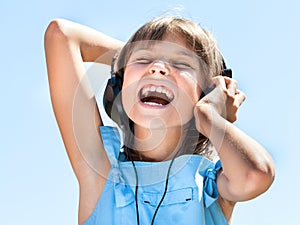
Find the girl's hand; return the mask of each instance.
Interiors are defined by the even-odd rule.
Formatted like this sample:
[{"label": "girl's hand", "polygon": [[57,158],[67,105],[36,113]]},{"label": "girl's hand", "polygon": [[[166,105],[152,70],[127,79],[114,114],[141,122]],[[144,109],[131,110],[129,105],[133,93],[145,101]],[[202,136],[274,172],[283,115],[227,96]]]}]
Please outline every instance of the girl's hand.
[{"label": "girl's hand", "polygon": [[[231,78],[222,76],[217,76],[211,79],[213,87],[214,85],[214,89],[202,98],[198,102],[195,107],[194,113],[196,121],[196,125],[200,133],[204,129],[199,126],[204,123],[200,119],[205,117],[201,114],[208,113],[212,115],[215,112],[221,116],[225,119],[232,123],[237,120],[237,113],[238,109],[244,101],[246,97],[244,93],[237,89],[237,81]],[[205,118],[208,118],[206,114]]]},{"label": "girl's hand", "polygon": [[197,105],[202,104],[207,104],[211,106],[213,110],[215,110],[224,118],[233,123],[233,122],[237,120],[237,113],[238,109],[244,101],[246,97],[244,93],[237,89],[237,81],[231,78],[222,76],[217,76],[212,79],[212,83],[215,87],[214,89],[200,100]]}]

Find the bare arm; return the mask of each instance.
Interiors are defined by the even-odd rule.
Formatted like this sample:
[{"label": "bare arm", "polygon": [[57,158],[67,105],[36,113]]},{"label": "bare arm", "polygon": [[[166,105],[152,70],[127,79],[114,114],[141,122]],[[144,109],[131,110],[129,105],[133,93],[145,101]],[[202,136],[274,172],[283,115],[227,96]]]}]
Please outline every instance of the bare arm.
[{"label": "bare arm", "polygon": [[[79,219],[80,223],[89,215],[99,195],[105,181],[105,176],[109,168],[109,163],[105,154],[99,131],[99,127],[102,123],[96,106],[96,102],[93,94],[85,76],[84,61],[95,61],[109,64],[113,55],[115,50],[121,47],[123,43],[94,30],[70,21],[59,19],[51,21],[45,33],[45,49],[51,99],[55,115],[63,140],[68,155],[75,173],[80,185],[80,200]],[[99,60],[99,56],[111,51],[107,54]],[[88,189],[86,187],[94,187]]]},{"label": "bare arm", "polygon": [[257,142],[234,125],[232,122],[236,120],[237,109],[242,103],[245,97],[240,91],[236,89],[237,83],[229,78],[218,77],[213,79],[216,87],[205,99],[199,101],[195,109],[196,124],[199,131],[210,139],[214,146],[217,148],[223,169],[221,173],[218,175],[217,182],[220,197],[228,203],[232,203],[232,209],[235,202],[248,200],[254,198],[267,190],[272,183],[274,178],[274,165],[271,157],[265,149]]}]

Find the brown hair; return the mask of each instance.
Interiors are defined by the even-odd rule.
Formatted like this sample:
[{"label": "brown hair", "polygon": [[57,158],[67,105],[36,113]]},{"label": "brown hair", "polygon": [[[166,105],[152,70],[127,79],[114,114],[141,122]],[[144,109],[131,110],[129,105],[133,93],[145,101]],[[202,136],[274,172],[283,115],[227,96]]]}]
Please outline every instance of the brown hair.
[{"label": "brown hair", "polygon": [[[119,54],[115,66],[116,75],[123,81],[123,76],[128,60],[132,53],[134,47],[134,43],[147,40],[162,40],[166,34],[175,34],[185,39],[187,46],[199,56],[200,62],[206,76],[205,81],[212,77],[220,74],[223,69],[222,55],[221,54],[212,35],[207,31],[192,21],[181,18],[170,16],[165,17],[160,17],[148,22],[138,29],[122,49]],[[189,152],[193,149],[193,154],[199,154],[211,159],[213,158],[215,153],[211,149],[209,139],[198,132],[195,126],[194,119],[192,119],[188,128],[187,135],[185,139],[183,148],[187,154]],[[133,122],[126,116],[121,115],[121,119],[125,135],[124,139],[125,143],[125,151],[127,148],[127,153],[134,154],[131,148],[126,145],[126,143],[132,143],[133,139]],[[129,127],[123,124],[129,124]]]},{"label": "brown hair", "polygon": [[222,56],[218,48],[215,40],[211,34],[203,28],[198,25],[192,21],[181,18],[170,16],[166,17],[160,17],[148,22],[138,29],[134,34],[128,41],[121,51],[118,58],[116,65],[116,71],[123,75],[127,62],[132,52],[134,44],[140,41],[151,40],[162,40],[166,34],[176,34],[180,36],[185,39],[188,47],[198,55],[200,59],[204,62],[205,70],[207,77],[211,77],[220,74],[223,69]]}]

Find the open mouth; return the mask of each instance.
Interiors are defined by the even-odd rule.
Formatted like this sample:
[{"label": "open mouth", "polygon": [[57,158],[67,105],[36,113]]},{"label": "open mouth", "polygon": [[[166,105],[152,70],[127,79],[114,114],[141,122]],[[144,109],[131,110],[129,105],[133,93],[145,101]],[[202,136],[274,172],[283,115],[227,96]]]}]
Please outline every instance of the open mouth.
[{"label": "open mouth", "polygon": [[172,101],[174,98],[174,93],[169,89],[163,86],[149,85],[147,85],[141,89],[139,93],[139,97],[142,103],[153,106],[163,106],[167,105],[172,102]]}]

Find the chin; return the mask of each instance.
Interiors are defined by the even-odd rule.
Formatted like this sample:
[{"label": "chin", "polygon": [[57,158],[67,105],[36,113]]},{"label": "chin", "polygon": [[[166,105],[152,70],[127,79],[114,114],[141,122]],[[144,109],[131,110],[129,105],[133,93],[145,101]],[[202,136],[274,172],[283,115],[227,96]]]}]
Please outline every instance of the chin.
[{"label": "chin", "polygon": [[141,107],[139,103],[127,114],[132,121],[137,125],[144,128],[149,129],[166,129],[170,128],[181,127],[188,123],[193,117],[192,109],[188,114],[185,109],[181,111],[177,110],[171,105],[167,107],[159,108],[158,107],[154,108],[146,106],[147,107]]}]

